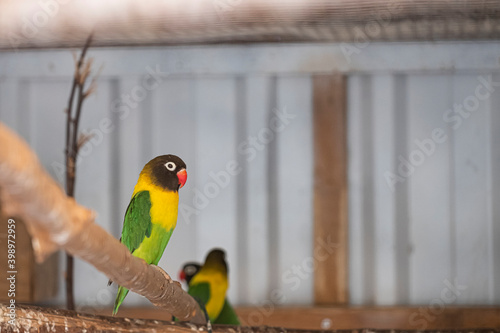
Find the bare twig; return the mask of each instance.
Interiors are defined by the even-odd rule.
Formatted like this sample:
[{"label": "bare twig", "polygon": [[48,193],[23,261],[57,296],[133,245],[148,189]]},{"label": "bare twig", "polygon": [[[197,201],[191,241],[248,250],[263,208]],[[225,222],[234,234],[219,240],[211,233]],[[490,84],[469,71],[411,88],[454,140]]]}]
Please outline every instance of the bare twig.
[{"label": "bare twig", "polygon": [[89,140],[90,140],[94,137],[93,136],[92,134],[85,134],[81,133],[78,138],[77,147],[78,152],[84,144],[85,145]]},{"label": "bare twig", "polygon": [[[94,85],[89,88],[88,93],[83,93],[85,82],[91,71],[92,60],[84,62],[86,54],[92,39],[92,35],[90,35],[87,40],[83,48],[78,61],[75,57],[75,71],[68,104],[66,111],[67,116],[66,131],[66,147],[65,151],[66,157],[66,192],[69,197],[74,197],[76,169],[76,162],[78,151],[81,146],[77,140],[79,120],[80,120],[81,110],[84,99],[89,96],[91,92],[95,89],[95,81],[91,81]],[[66,294],[67,308],[74,311],[74,284],[73,273],[74,269],[73,258],[69,253],[66,257],[67,263],[65,281],[66,279]],[[73,106],[74,96],[76,91],[78,91],[76,114],[73,117]]]}]

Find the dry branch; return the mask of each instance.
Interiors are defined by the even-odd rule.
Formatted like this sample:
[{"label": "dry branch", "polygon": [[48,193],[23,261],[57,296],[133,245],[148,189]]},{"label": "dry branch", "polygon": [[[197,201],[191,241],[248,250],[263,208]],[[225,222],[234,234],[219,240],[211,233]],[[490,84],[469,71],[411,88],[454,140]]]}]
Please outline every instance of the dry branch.
[{"label": "dry branch", "polygon": [[[66,194],[70,197],[74,197],[77,159],[79,150],[87,139],[77,139],[83,101],[90,95],[91,89],[84,93],[85,83],[91,72],[92,58],[84,62],[86,54],[92,39],[92,35],[90,35],[82,49],[81,54],[77,62],[75,59],[75,71],[68,104],[66,110],[66,145],[65,149],[66,165]],[[74,262],[72,254],[66,254],[66,261],[67,265],[66,270],[66,303],[69,310],[75,310],[74,297]],[[75,112],[73,112],[73,102],[75,93],[78,88],[78,93]]]},{"label": "dry branch", "polygon": [[63,191],[49,175],[44,171],[37,158],[25,142],[0,122],[0,176],[1,202],[6,214],[23,218],[33,239],[33,245],[38,261],[59,248],[87,261],[118,284],[146,297],[154,304],[162,307],[180,319],[204,324],[204,317],[197,303],[174,281],[159,267],[147,264],[142,260],[131,255],[127,248],[102,228],[94,223],[94,213],[78,204],[71,198],[66,196]]}]

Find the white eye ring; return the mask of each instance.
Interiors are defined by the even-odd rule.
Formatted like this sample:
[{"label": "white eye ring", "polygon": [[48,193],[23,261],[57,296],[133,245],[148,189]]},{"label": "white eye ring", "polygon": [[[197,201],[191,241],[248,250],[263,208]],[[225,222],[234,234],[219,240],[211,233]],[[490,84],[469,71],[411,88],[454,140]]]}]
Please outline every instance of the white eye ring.
[{"label": "white eye ring", "polygon": [[168,169],[166,170],[173,171],[176,169],[176,164],[173,162],[167,162],[165,165],[165,167]]},{"label": "white eye ring", "polygon": [[186,268],[186,273],[190,275],[196,272],[196,268],[193,266],[189,266],[187,267]]}]

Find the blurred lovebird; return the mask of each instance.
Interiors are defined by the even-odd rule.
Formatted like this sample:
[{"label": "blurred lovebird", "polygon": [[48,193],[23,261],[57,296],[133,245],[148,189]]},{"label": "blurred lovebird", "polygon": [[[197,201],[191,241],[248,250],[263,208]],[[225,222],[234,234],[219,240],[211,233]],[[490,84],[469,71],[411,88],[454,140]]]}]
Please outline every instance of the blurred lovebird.
[{"label": "blurred lovebird", "polygon": [[[162,155],[153,159],[146,164],[141,172],[125,214],[121,240],[134,256],[144,259],[149,264],[157,265],[162,255],[176,225],[178,212],[178,203],[179,199],[178,190],[183,187],[187,179],[186,166],[182,159],[174,155]],[[129,289],[119,286],[113,309],[113,316],[117,313],[119,307],[128,293]]]},{"label": "blurred lovebird", "polygon": [[189,286],[188,293],[196,299],[204,304],[208,315],[211,321],[216,324],[221,324],[240,325],[238,317],[231,305],[226,298],[226,293],[228,286],[228,266],[225,259],[225,252],[220,249],[213,249],[207,256],[205,262],[201,267],[196,263],[186,263],[180,273],[180,280],[187,282]]},{"label": "blurred lovebird", "polygon": [[189,262],[185,264],[184,265],[182,269],[179,273],[179,280],[186,283],[189,287],[189,284],[192,278],[198,273],[201,268],[201,265],[195,262]]}]

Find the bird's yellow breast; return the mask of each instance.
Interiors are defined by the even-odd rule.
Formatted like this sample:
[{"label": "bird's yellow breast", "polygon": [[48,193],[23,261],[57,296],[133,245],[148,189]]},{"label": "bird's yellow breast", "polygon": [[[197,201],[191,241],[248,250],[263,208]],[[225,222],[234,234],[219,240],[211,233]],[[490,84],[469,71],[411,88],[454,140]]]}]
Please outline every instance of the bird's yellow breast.
[{"label": "bird's yellow breast", "polygon": [[154,184],[149,176],[142,172],[134,189],[132,197],[137,193],[143,191],[149,191],[150,194],[151,206],[150,214],[152,223],[160,225],[167,230],[175,228],[177,220],[178,210],[178,205],[179,197],[178,192],[168,190]]},{"label": "bird's yellow breast", "polygon": [[206,305],[206,309],[209,316],[211,320],[215,320],[220,313],[223,307],[225,301],[226,293],[228,286],[228,281],[227,276],[218,270],[204,268],[192,278],[190,284],[208,283],[210,287],[210,299]]}]

